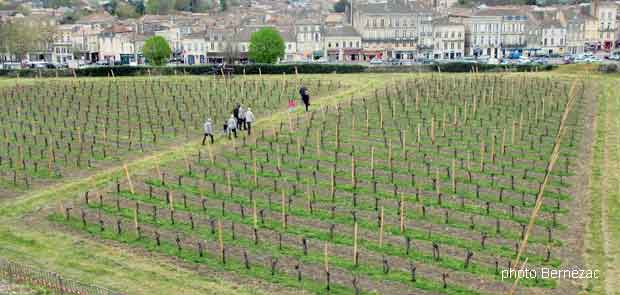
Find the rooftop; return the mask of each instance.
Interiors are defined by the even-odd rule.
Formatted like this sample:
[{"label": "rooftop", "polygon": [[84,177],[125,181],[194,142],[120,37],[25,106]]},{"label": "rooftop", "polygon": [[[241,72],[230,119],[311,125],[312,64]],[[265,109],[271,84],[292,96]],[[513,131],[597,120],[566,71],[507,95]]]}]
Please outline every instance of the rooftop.
[{"label": "rooftop", "polygon": [[332,27],[327,27],[325,33],[326,36],[331,37],[358,37],[362,36],[351,26],[347,25],[340,25]]}]

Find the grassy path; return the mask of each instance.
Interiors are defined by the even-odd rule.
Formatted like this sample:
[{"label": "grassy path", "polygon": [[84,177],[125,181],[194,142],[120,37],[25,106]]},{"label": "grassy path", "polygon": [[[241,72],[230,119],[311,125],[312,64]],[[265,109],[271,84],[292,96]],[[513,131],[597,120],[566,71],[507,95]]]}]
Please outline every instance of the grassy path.
[{"label": "grassy path", "polygon": [[[102,188],[112,180],[123,176],[124,171],[122,165],[106,169],[81,179],[64,181],[52,186],[25,194],[17,198],[0,201],[0,252],[3,257],[41,267],[47,270],[61,273],[69,278],[75,278],[85,283],[92,283],[133,294],[258,294],[274,292],[283,293],[287,291],[275,285],[246,278],[242,285],[235,283],[240,279],[224,273],[213,276],[209,270],[207,274],[180,266],[166,258],[159,259],[157,255],[140,253],[134,250],[128,250],[109,242],[101,242],[83,238],[63,231],[56,230],[34,213],[45,208],[54,207],[58,202],[77,197],[78,193],[87,189]],[[161,164],[182,159],[187,153],[195,153],[204,147],[200,145],[201,137],[195,140],[163,151],[148,154],[143,157],[128,161],[127,166],[132,173],[153,169],[158,161]],[[348,86],[337,92],[312,100],[314,107],[321,105],[331,105],[369,93],[388,80],[369,75],[364,75],[356,79],[347,80]],[[260,134],[261,130],[268,132],[282,121],[286,121],[289,114],[286,110],[274,111],[271,116],[258,119],[254,127],[255,134]],[[230,146],[231,142],[222,138],[214,146],[214,151]],[[329,75],[330,79],[339,79],[343,76]],[[328,77],[313,75],[311,79]],[[227,276],[220,280],[220,275]]]},{"label": "grassy path", "polygon": [[593,150],[593,167],[590,190],[592,200],[591,217],[586,237],[586,256],[590,268],[601,270],[601,280],[590,282],[587,290],[593,294],[620,294],[620,115],[620,101],[615,84],[617,79],[607,78],[604,84],[605,88],[598,100],[599,108],[597,123],[596,139]]}]

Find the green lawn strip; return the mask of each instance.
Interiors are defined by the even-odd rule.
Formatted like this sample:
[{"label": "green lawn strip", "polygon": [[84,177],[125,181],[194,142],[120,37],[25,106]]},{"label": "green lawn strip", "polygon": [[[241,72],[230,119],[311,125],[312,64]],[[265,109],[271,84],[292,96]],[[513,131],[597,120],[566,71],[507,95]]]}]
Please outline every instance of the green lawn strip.
[{"label": "green lawn strip", "polygon": [[[619,218],[620,214],[620,195],[617,190],[619,178],[617,168],[605,162],[610,161],[614,163],[620,162],[618,140],[619,136],[617,113],[620,109],[613,86],[618,81],[609,79],[605,85],[605,92],[598,97],[597,123],[593,153],[592,171],[589,188],[591,200],[591,208],[590,221],[586,229],[586,249],[585,254],[587,263],[590,268],[599,270],[600,276],[598,280],[589,280],[586,289],[590,294],[606,294],[610,292],[609,287],[618,282],[610,277],[609,269],[614,267],[614,260],[618,259],[617,249],[620,245],[620,239],[616,233],[620,232]],[[605,240],[603,223],[606,222],[609,240]],[[602,206],[605,193],[607,199],[606,208]],[[603,210],[607,210],[607,221],[604,220]],[[609,149],[609,158],[605,158],[605,149]],[[607,243],[610,253],[606,252],[605,244]],[[607,188],[605,181],[609,182]]]},{"label": "green lawn strip", "polygon": [[609,192],[603,192],[603,174],[606,173],[604,159],[604,150],[607,143],[606,138],[608,131],[606,124],[609,115],[608,98],[601,94],[598,99],[597,122],[595,142],[593,148],[593,159],[590,183],[589,187],[591,200],[591,208],[590,221],[587,227],[586,238],[586,251],[585,251],[589,266],[600,271],[600,279],[596,281],[592,281],[588,282],[587,291],[593,294],[606,294],[605,285],[607,265],[607,259],[605,255],[602,224],[602,195]]},{"label": "green lawn strip", "polygon": [[[361,265],[357,267],[348,259],[336,256],[330,256],[329,260],[331,265],[350,271],[355,274],[367,276],[379,280],[390,280],[424,290],[452,294],[478,294],[473,291],[450,283],[448,288],[444,290],[441,283],[420,277],[415,282],[411,282],[410,274],[406,272],[393,270],[387,275],[377,266]],[[309,251],[307,255],[303,255],[299,248],[283,245],[282,249],[274,244],[259,242],[257,246],[253,240],[237,235],[234,241],[229,231],[224,231],[223,236],[226,245],[235,245],[248,250],[257,255],[268,253],[272,256],[283,256],[295,257],[303,262],[321,265],[324,259],[322,251]],[[159,218],[155,223],[148,215],[141,213],[141,222],[155,225],[161,228],[176,231],[181,231],[187,234],[195,233],[204,238],[217,239],[208,228],[196,228],[192,231],[189,223],[178,221],[173,225],[168,221]],[[340,236],[330,241],[327,233],[321,232],[309,227],[289,226],[284,232],[305,237],[311,239],[316,239],[340,245],[352,246],[352,241],[348,237]],[[134,215],[132,209],[122,208],[120,212],[114,207],[91,204],[90,207],[102,210],[107,213],[120,215],[129,223]],[[253,225],[250,218],[242,219],[239,214],[227,211],[225,215],[215,214],[209,217],[224,219],[239,224]],[[265,228],[277,232],[282,231],[280,226],[272,220],[265,220],[265,224],[261,224],[259,228]],[[175,210],[191,212],[201,215],[209,215],[198,209],[187,209],[175,204]],[[452,261],[453,270],[462,270],[462,266],[455,266],[461,262]],[[422,257],[425,261],[430,262],[432,257],[420,255],[413,255]],[[386,245],[392,251],[386,251],[397,253],[396,248],[390,245]],[[124,192],[123,197],[135,197],[128,192]],[[377,246],[368,249],[376,251],[381,249]],[[360,240],[362,246],[370,243]],[[400,257],[407,257],[400,253]]]},{"label": "green lawn strip", "polygon": [[[512,221],[521,224],[529,222],[525,217],[511,216],[510,214],[491,210],[490,214],[486,214],[486,209],[478,206],[468,205],[462,206],[443,202],[439,207],[439,201],[435,198],[425,197],[423,200],[424,204],[431,207],[455,210],[464,213],[474,214],[483,217],[493,217],[504,220]],[[257,172],[257,176],[287,181],[293,183],[298,183],[310,185],[314,185],[313,180],[291,178],[287,176],[280,176],[275,173],[267,172]],[[358,187],[355,192],[370,195],[381,196],[382,199],[389,199],[398,201],[399,197],[383,191],[379,191],[375,193],[366,188]],[[252,184],[235,182],[235,186],[267,192],[273,192],[273,190],[266,187],[257,188]],[[541,220],[537,220],[536,224],[545,227],[550,227],[562,230],[566,227],[560,223],[554,226],[552,221]],[[216,163],[214,166],[224,170],[233,169],[237,171],[244,169],[231,163],[231,165]],[[205,180],[213,181],[223,183],[227,180],[211,172]],[[353,187],[349,184],[340,184],[336,183],[336,188],[342,191],[353,192]],[[319,185],[325,187],[330,187],[332,183],[322,180],[318,180]],[[431,185],[418,185],[426,191],[434,191]],[[335,201],[345,206],[351,205],[345,200],[339,199]],[[363,206],[363,200],[357,200],[361,203],[360,209],[371,209],[369,205]],[[441,190],[447,195],[452,195],[450,190],[445,188]],[[464,196],[475,199],[475,194],[465,193]],[[510,233],[506,236],[520,237],[520,234]],[[403,181],[404,185],[399,187],[406,187],[411,185]],[[185,171],[184,176],[196,177],[194,175],[190,175]],[[546,239],[541,239],[540,242],[545,243]],[[536,237],[531,240],[537,242]],[[556,240],[555,243],[561,243]]]},{"label": "green lawn strip", "polygon": [[4,223],[0,228],[0,250],[3,258],[28,265],[40,270],[61,273],[64,278],[77,278],[81,283],[93,284],[133,294],[152,294],[156,293],[167,294],[178,292],[185,294],[236,294],[262,294],[257,290],[215,277],[203,277],[175,265],[161,262],[154,260],[150,257],[141,257],[129,251],[119,251],[118,247],[110,247],[97,241],[78,239],[73,235],[59,231],[49,231],[48,227],[38,228],[33,228],[22,223],[8,224]]},{"label": "green lawn strip", "polygon": [[[612,142],[610,142],[610,161],[616,165],[611,165],[611,169],[609,177],[610,183],[610,190],[608,191],[607,210],[607,219],[608,235],[609,239],[608,244],[608,254],[609,258],[608,263],[613,266],[609,277],[617,277],[620,273],[617,267],[620,262],[620,190],[620,161],[620,117],[616,115],[620,113],[620,102],[617,93],[608,93],[609,97],[613,102],[613,108],[610,113],[615,114],[613,118],[612,130],[609,137]],[[613,280],[610,282],[608,281],[607,289],[612,289],[620,286],[619,280]]]},{"label": "green lawn strip", "polygon": [[[478,243],[457,239],[452,237],[434,233],[429,237],[427,232],[415,229],[407,228],[405,234],[400,233],[400,229],[396,226],[384,225],[384,231],[394,236],[408,236],[413,240],[435,242],[461,248],[474,250],[501,256],[510,259],[514,258],[514,250],[505,246],[488,245],[483,249]],[[359,244],[370,250],[394,256],[413,258],[428,263],[436,263],[443,267],[458,271],[465,271],[485,275],[500,280],[494,269],[475,265],[466,270],[462,269],[463,261],[445,257],[439,261],[433,260],[431,256],[415,252],[407,257],[401,247],[387,247],[381,248],[374,243],[359,240]],[[338,216],[331,218],[330,214],[319,211],[312,214],[296,207],[286,208],[289,215],[309,220],[317,219],[323,222],[349,225],[352,229],[353,223],[352,216]],[[322,240],[329,241],[329,234],[315,228],[298,225],[291,225],[289,230],[293,233],[307,236],[311,235]],[[208,198],[241,204],[248,208],[252,206],[247,198],[236,195],[232,197],[228,195],[207,193]],[[155,187],[171,188],[196,195],[203,193],[197,188],[187,185],[180,186],[171,184],[162,185],[156,181],[146,181]],[[546,263],[543,257],[536,255],[529,255],[529,261],[533,264],[540,264],[557,266],[561,263],[555,258]],[[376,232],[379,228],[376,223],[358,219],[358,227]],[[347,234],[344,239],[332,241],[348,246],[354,245],[352,239]],[[258,198],[254,198],[258,208],[269,208],[268,202]],[[270,208],[276,212],[281,211],[281,205],[274,201]],[[139,200],[146,202],[153,201],[147,196],[141,196]],[[129,198],[135,198],[140,195],[135,194],[131,195],[126,193],[122,196]],[[249,221],[239,219],[238,223],[249,223]],[[278,229],[277,222],[269,228]],[[180,205],[178,210],[187,210]],[[193,211],[200,214],[200,208]]]},{"label": "green lawn strip", "polygon": [[[179,258],[187,262],[201,264],[213,269],[229,271],[239,275],[257,278],[269,282],[278,284],[287,287],[297,289],[301,288],[314,294],[349,294],[353,293],[353,289],[337,284],[331,284],[331,289],[328,293],[324,285],[318,282],[306,279],[300,282],[294,277],[290,276],[284,272],[276,271],[276,275],[271,276],[271,269],[259,264],[252,264],[249,270],[245,268],[243,261],[233,258],[229,255],[226,260],[226,264],[222,264],[219,256],[205,251],[202,258],[194,251],[183,250],[179,251],[174,243],[162,240],[159,248],[154,242],[144,239],[139,239],[135,234],[130,231],[123,231],[120,236],[112,230],[109,230],[101,232],[98,225],[92,224],[87,224],[86,228],[78,218],[73,217],[68,220],[60,214],[54,213],[48,217],[51,221],[69,226],[73,228],[83,230],[94,236],[108,240],[112,240],[135,247],[140,247],[152,252],[158,252],[170,256]],[[226,243],[230,242],[227,235]],[[180,228],[176,227],[174,229],[178,230]]]}]

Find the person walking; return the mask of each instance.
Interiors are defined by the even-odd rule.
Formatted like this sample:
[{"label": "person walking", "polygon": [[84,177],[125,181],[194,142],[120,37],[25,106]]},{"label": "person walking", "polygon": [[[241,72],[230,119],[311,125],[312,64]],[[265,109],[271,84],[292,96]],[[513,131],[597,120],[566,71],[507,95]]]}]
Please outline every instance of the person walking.
[{"label": "person walking", "polygon": [[234,115],[232,113],[231,115],[227,122],[227,131],[229,139],[231,139],[231,135],[234,134],[234,137],[237,138],[237,121]]},{"label": "person walking", "polygon": [[244,116],[245,120],[246,130],[247,128],[248,135],[251,135],[251,131],[252,123],[255,119],[253,112],[252,113],[251,108],[248,107],[247,111],[246,111]]},{"label": "person walking", "polygon": [[288,102],[288,111],[292,113],[293,112],[294,112],[296,107],[296,103],[294,97],[292,98],[290,98]]},{"label": "person walking", "polygon": [[304,103],[306,112],[308,112],[308,110],[310,103],[310,98],[309,93],[306,87],[302,84],[299,90],[300,95],[303,102]]},{"label": "person walking", "polygon": [[212,119],[210,118],[208,118],[205,122],[203,126],[204,130],[204,136],[202,141],[202,145],[205,145],[205,140],[206,142],[207,137],[210,137],[211,144],[214,144],[213,128]]},{"label": "person walking", "polygon": [[234,117],[234,118],[238,118],[239,116],[240,107],[241,107],[239,103],[238,102],[235,106],[235,107],[232,112],[232,113]]},{"label": "person walking", "polygon": [[242,104],[239,108],[237,119],[237,128],[241,130],[245,130],[245,117],[246,111],[244,106],[243,108]]}]

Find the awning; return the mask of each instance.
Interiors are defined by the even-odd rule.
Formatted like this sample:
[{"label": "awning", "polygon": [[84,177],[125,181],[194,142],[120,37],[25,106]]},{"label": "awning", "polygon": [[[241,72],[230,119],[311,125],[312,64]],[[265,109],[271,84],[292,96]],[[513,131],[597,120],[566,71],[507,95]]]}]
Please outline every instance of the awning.
[{"label": "awning", "polygon": [[[342,53],[346,55],[359,54],[361,53],[361,49],[343,49],[342,48]],[[341,50],[339,49],[329,49],[327,50],[328,54],[339,54],[339,53]]]}]

